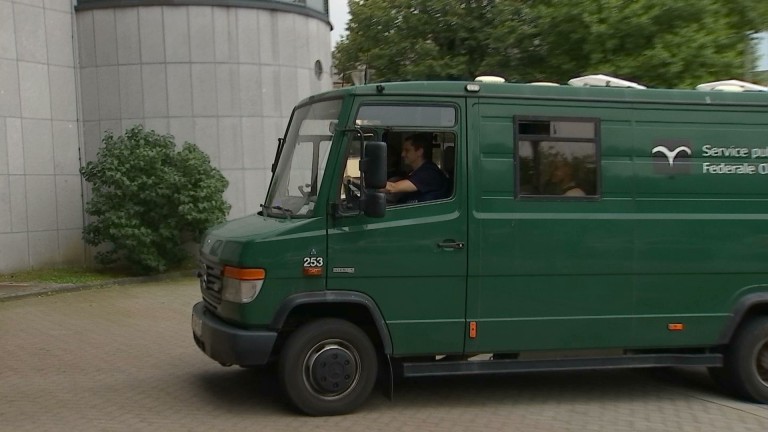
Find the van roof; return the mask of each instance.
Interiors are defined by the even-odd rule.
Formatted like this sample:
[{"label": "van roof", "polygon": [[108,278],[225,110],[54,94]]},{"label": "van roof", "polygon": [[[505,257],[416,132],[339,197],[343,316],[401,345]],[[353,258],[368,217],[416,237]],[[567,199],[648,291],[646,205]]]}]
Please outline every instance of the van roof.
[{"label": "van roof", "polygon": [[[477,98],[510,98],[533,99],[572,100],[590,102],[609,102],[700,105],[721,105],[768,106],[768,92],[757,91],[737,92],[689,90],[685,89],[624,88],[620,87],[579,87],[563,85],[559,86],[548,85],[454,81],[411,81],[409,82],[389,82],[339,88],[307,98],[302,103],[309,102],[319,98],[338,97],[349,95],[374,95],[391,96],[400,95],[439,96],[457,96]],[[479,91],[467,91],[467,85],[479,86]]]}]

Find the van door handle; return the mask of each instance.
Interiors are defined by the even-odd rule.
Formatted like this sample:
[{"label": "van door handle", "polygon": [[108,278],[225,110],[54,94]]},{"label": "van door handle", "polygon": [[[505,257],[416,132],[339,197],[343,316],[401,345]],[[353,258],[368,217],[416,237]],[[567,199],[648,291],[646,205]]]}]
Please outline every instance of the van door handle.
[{"label": "van door handle", "polygon": [[463,242],[458,242],[454,240],[445,240],[444,241],[437,244],[439,248],[448,249],[463,249],[465,245]]}]

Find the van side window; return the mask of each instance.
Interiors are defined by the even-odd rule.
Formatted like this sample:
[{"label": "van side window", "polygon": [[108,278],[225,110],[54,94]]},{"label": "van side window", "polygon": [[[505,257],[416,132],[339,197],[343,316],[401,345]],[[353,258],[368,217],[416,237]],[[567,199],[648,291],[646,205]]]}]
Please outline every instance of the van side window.
[{"label": "van side window", "polygon": [[[394,184],[406,180],[415,186],[416,190],[394,191],[387,190],[387,206],[396,206],[448,199],[454,195],[455,181],[456,135],[452,132],[413,130],[363,128],[366,140],[381,140],[387,144],[387,166],[388,182]],[[347,156],[340,194],[342,208],[353,208],[359,197],[360,172],[359,174],[360,144],[359,136],[350,136],[347,148]]]},{"label": "van side window", "polygon": [[[427,131],[391,130],[386,135],[386,139],[388,151],[388,180],[387,201],[389,206],[412,204],[448,199],[453,196],[455,177],[455,147],[456,143],[455,134],[451,132]],[[416,188],[410,191],[392,190],[403,184]]]},{"label": "van side window", "polygon": [[517,182],[517,197],[557,197],[570,198],[599,196],[599,119],[533,118],[517,117],[515,121],[516,132]]},{"label": "van side window", "polygon": [[[457,105],[446,103],[429,103],[425,104],[407,103],[372,103],[361,105],[354,119],[354,125],[364,136],[364,141],[381,141],[387,144],[387,163],[388,181],[385,189],[388,206],[400,206],[450,200],[455,194],[457,146],[459,112]],[[361,151],[360,133],[352,133],[346,139],[346,162],[339,193],[341,209],[357,210],[360,197],[360,182],[359,163]]]}]

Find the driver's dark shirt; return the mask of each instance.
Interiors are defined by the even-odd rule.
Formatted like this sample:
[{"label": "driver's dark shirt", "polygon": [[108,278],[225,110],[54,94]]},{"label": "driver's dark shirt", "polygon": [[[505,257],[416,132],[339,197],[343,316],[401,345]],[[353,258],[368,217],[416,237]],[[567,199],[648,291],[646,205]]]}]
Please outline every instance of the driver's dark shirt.
[{"label": "driver's dark shirt", "polygon": [[416,191],[403,194],[399,201],[401,203],[415,203],[448,198],[450,194],[450,181],[444,172],[432,161],[425,161],[423,164],[409,174],[407,178],[418,189]]}]

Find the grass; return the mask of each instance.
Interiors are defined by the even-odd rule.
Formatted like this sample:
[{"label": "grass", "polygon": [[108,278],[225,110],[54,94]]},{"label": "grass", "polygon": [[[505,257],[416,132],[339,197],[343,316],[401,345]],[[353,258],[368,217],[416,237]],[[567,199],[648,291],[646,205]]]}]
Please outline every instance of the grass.
[{"label": "grass", "polygon": [[102,271],[93,269],[81,268],[67,267],[65,268],[43,268],[26,270],[10,273],[0,274],[0,283],[29,283],[34,282],[39,283],[62,284],[77,284],[102,281],[123,278],[130,276],[129,274],[117,272],[113,270],[109,271]]}]

